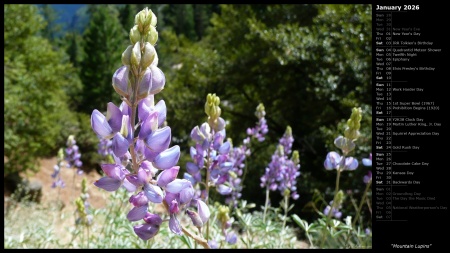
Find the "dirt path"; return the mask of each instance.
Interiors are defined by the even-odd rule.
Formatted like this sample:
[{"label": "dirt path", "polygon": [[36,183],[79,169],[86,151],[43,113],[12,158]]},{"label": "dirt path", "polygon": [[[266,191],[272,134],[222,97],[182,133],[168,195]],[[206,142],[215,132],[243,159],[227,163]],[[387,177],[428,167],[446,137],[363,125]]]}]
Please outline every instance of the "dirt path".
[{"label": "dirt path", "polygon": [[94,169],[89,173],[84,173],[80,175],[76,175],[75,170],[67,168],[62,168],[61,172],[61,177],[66,184],[64,188],[51,188],[54,179],[50,176],[54,171],[53,167],[57,162],[56,156],[51,158],[41,160],[41,170],[35,174],[28,176],[29,182],[36,181],[42,183],[42,196],[41,203],[44,205],[54,203],[59,199],[64,203],[65,207],[73,211],[75,206],[74,200],[80,196],[81,190],[81,182],[83,178],[86,178],[87,182],[89,196],[89,201],[92,207],[96,209],[104,207],[106,203],[105,197],[108,193],[92,184],[101,177]]}]

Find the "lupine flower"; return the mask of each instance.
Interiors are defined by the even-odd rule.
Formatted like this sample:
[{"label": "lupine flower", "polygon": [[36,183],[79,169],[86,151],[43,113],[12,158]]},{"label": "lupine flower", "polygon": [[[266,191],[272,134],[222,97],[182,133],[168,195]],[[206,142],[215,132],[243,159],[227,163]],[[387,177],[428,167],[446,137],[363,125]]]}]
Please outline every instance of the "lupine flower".
[{"label": "lupine flower", "polygon": [[105,157],[109,155],[112,155],[113,152],[112,147],[112,141],[108,139],[106,139],[100,138],[99,140],[98,149],[98,153],[103,156]]},{"label": "lupine flower", "polygon": [[57,164],[52,168],[54,168],[54,172],[51,175],[51,176],[54,180],[51,186],[52,188],[61,187],[59,188],[64,188],[65,186],[65,182],[62,180],[60,172],[63,165],[64,157],[64,153],[62,148],[60,148],[58,152],[57,159]]},{"label": "lupine flower", "polygon": [[295,151],[290,160],[287,155],[291,153],[292,144],[294,140],[292,134],[292,129],[288,126],[282,138],[280,138],[279,143],[275,152],[272,156],[272,159],[268,166],[265,170],[265,174],[260,178],[261,182],[260,186],[264,188],[268,187],[272,191],[278,190],[283,196],[288,189],[293,199],[298,199],[299,196],[296,191],[296,179],[300,174],[300,168],[298,151]]},{"label": "lupine flower", "polygon": [[227,180],[231,190],[230,194],[226,197],[225,201],[227,204],[231,202],[236,207],[238,203],[238,199],[242,196],[241,192],[243,188],[242,185],[241,178],[240,178],[243,174],[243,170],[245,167],[245,161],[247,157],[251,154],[250,144],[251,138],[254,138],[261,142],[265,140],[265,136],[268,132],[268,128],[267,123],[265,117],[266,113],[265,112],[264,106],[261,102],[256,109],[255,116],[259,119],[255,127],[247,129],[247,137],[243,141],[241,145],[233,148],[231,139],[227,140],[230,144],[230,151],[228,155],[228,162],[232,163],[232,168],[229,172]]},{"label": "lupine flower", "polygon": [[342,171],[347,170],[354,170],[358,167],[359,163],[356,159],[352,157],[348,157],[344,159],[337,153],[333,151],[328,153],[324,162],[324,166],[326,170],[330,170],[334,169]]},{"label": "lupine flower", "polygon": [[368,183],[372,180],[372,172],[370,171],[368,171],[368,174],[363,177],[363,182],[367,184]]},{"label": "lupine flower", "polygon": [[342,217],[342,213],[339,211],[340,207],[333,207],[332,210],[331,209],[332,204],[333,206],[333,201],[330,201],[330,204],[326,206],[326,207],[323,212],[324,215],[327,216],[329,215],[330,210],[331,210],[331,217],[336,217],[334,218],[340,219]]},{"label": "lupine flower", "polygon": [[372,165],[372,153],[370,153],[369,158],[363,158],[362,161],[364,166],[366,166],[371,167]]},{"label": "lupine flower", "polygon": [[[132,206],[127,215],[127,219],[132,222],[143,220],[143,224],[133,226],[134,231],[138,237],[144,240],[152,238],[157,234],[163,221],[159,215],[148,213],[148,205],[152,203],[157,204],[161,203],[166,207],[169,217],[169,229],[176,234],[182,234],[182,229],[177,217],[192,202],[194,195],[194,190],[190,181],[185,179],[176,179],[180,168],[176,165],[180,157],[180,148],[176,145],[170,148],[171,134],[171,128],[166,125],[166,106],[163,100],[155,104],[155,95],[162,91],[165,85],[165,75],[157,66],[159,59],[154,46],[158,38],[158,34],[155,28],[157,19],[152,11],[146,8],[136,15],[134,27],[130,31],[130,40],[132,44],[122,53],[122,60],[123,66],[117,69],[112,78],[112,85],[114,89],[121,97],[123,101],[118,107],[111,102],[107,104],[106,116],[95,108],[91,116],[91,125],[93,130],[103,142],[111,141],[113,163],[100,165],[105,175],[93,184],[107,191],[114,191],[121,187],[134,194],[128,199]],[[223,127],[224,122],[214,121],[216,129]],[[205,211],[198,210],[200,217],[205,216]]]},{"label": "lupine flower", "polygon": [[79,151],[79,147],[78,146],[73,135],[68,136],[67,144],[67,148],[65,149],[67,165],[68,168],[77,168],[77,174],[82,174],[83,172],[81,169],[82,163],[80,159],[81,155]]},{"label": "lupine flower", "polygon": [[205,122],[200,126],[193,127],[190,137],[196,142],[195,147],[190,147],[190,154],[193,161],[186,164],[187,173],[185,178],[190,180],[198,190],[197,184],[202,181],[201,176],[201,170],[204,169],[210,173],[206,183],[210,184],[216,188],[217,192],[223,195],[229,195],[232,190],[228,181],[229,173],[234,166],[229,160],[229,155],[231,148],[229,141],[225,141],[226,136],[225,125],[225,120],[220,117],[221,111],[219,105],[221,100],[214,94],[208,94],[205,106],[205,112],[208,116],[207,122]]},{"label": "lupine flower", "polygon": [[[370,166],[372,166],[372,153],[370,153],[369,158],[363,158],[362,161],[364,166],[372,167]],[[363,182],[367,184],[368,183],[372,180],[372,172],[370,171],[368,171],[368,174],[363,177]]]}]

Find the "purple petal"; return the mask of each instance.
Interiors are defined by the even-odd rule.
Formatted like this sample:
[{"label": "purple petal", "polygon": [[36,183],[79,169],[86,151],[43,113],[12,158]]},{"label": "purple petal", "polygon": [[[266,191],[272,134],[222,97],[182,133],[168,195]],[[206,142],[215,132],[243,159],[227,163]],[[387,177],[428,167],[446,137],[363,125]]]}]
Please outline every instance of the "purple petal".
[{"label": "purple petal", "polygon": [[232,192],[232,188],[224,185],[222,184],[217,187],[217,191],[222,195],[227,195],[231,193]]},{"label": "purple petal", "polygon": [[154,186],[148,183],[144,185],[144,192],[146,196],[149,200],[150,201],[154,203],[161,203],[163,199],[163,194],[161,190],[158,186]]},{"label": "purple petal", "polygon": [[170,215],[169,226],[170,230],[174,233],[180,235],[182,235],[182,232],[180,224],[178,220],[177,219],[175,214],[171,214],[173,215]]},{"label": "purple petal", "polygon": [[197,173],[200,169],[197,165],[191,162],[187,162],[186,165],[186,169],[189,174],[193,175]]},{"label": "purple petal", "polygon": [[208,220],[210,216],[210,212],[209,208],[201,199],[197,199],[197,205],[198,213],[200,217],[204,224],[205,223],[208,221]]},{"label": "purple petal", "polygon": [[153,214],[148,212],[144,215],[146,216],[143,218],[146,223],[151,225],[155,225],[159,226],[162,222],[162,221],[161,217],[157,214]]},{"label": "purple petal", "polygon": [[166,105],[164,101],[165,100],[160,100],[155,106],[154,110],[157,112],[158,112],[158,126],[161,127],[164,123],[166,119],[167,110],[166,109]]},{"label": "purple petal", "polygon": [[179,193],[180,195],[179,200],[181,205],[183,205],[191,201],[194,196],[195,192],[192,186],[191,186],[184,189]]},{"label": "purple petal", "polygon": [[152,73],[152,85],[151,89],[149,93],[152,94],[156,94],[160,92],[164,87],[165,83],[165,77],[164,73],[156,66],[152,65],[149,67]]},{"label": "purple petal", "polygon": [[126,177],[123,181],[123,187],[129,192],[135,192],[137,188],[136,186],[128,181]]},{"label": "purple petal", "polygon": [[164,170],[168,169],[176,165],[180,157],[180,149],[178,145],[175,145],[175,146],[162,152],[154,159],[153,164],[153,165],[159,169]]},{"label": "purple petal", "polygon": [[138,116],[140,121],[144,121],[151,111],[151,109],[154,103],[154,97],[155,96],[151,95],[143,99],[138,103]]},{"label": "purple petal", "polygon": [[230,150],[231,146],[229,142],[228,141],[224,143],[220,146],[219,150],[218,150],[220,154],[228,154]]},{"label": "purple petal", "polygon": [[173,199],[170,204],[169,207],[169,212],[170,214],[174,214],[179,213],[180,209],[179,208],[179,204],[176,199]]},{"label": "purple petal", "polygon": [[227,234],[226,239],[227,242],[232,245],[236,243],[237,241],[237,237],[235,233],[233,232],[231,232]]},{"label": "purple petal", "polygon": [[184,189],[190,186],[192,186],[190,181],[189,181],[185,179],[176,179],[166,185],[166,191],[172,193],[176,194],[180,192]]},{"label": "purple petal", "polygon": [[139,139],[143,140],[147,137],[154,131],[157,129],[158,125],[157,118],[158,120],[158,114],[155,112],[150,113],[141,125],[141,127],[139,133]]},{"label": "purple petal", "polygon": [[159,231],[159,226],[155,225],[145,224],[140,224],[142,225],[137,225],[133,227],[134,231],[140,238],[144,240],[148,240],[155,236]]},{"label": "purple petal", "polygon": [[105,116],[96,109],[95,108],[91,116],[91,126],[94,132],[99,136],[105,139],[107,139],[111,138],[114,134],[114,133],[111,127],[107,121]]},{"label": "purple petal", "polygon": [[153,160],[155,159],[157,155],[159,155],[160,152],[155,152],[151,150],[146,146],[145,146],[144,150],[144,154],[146,159],[151,162],[151,161],[155,161]]},{"label": "purple petal", "polygon": [[198,126],[195,126],[191,131],[190,136],[195,142],[199,142],[203,141],[205,137],[202,134]]},{"label": "purple petal", "polygon": [[125,101],[123,101],[119,107],[120,111],[121,109],[122,115],[126,115],[130,116],[131,114],[131,109]]},{"label": "purple petal", "polygon": [[363,158],[362,161],[364,166],[372,166],[372,160],[367,158]]},{"label": "purple petal", "polygon": [[208,245],[209,245],[211,249],[218,249],[218,243],[214,240],[210,240],[209,242],[208,240]]},{"label": "purple petal", "polygon": [[357,159],[356,159],[352,157],[349,157],[345,159],[345,167],[343,167],[347,170],[354,170],[358,167],[359,163],[358,163]]},{"label": "purple petal", "polygon": [[106,118],[113,132],[117,132],[121,130],[120,129],[122,125],[122,118],[123,116],[121,110],[115,105],[111,102],[110,101],[107,105],[107,113]]},{"label": "purple petal", "polygon": [[120,187],[122,183],[121,180],[114,179],[114,178],[107,177],[103,177],[101,178],[95,182],[94,181],[94,185],[107,191],[111,191],[109,192],[115,191]]},{"label": "purple petal", "polygon": [[127,215],[127,219],[130,221],[137,221],[143,219],[147,211],[148,206],[146,205],[142,205],[144,206],[136,207],[132,208],[128,213]]},{"label": "purple petal", "polygon": [[167,126],[166,127],[159,129],[155,131],[149,136],[147,138],[145,141],[146,145],[151,151],[156,152],[161,152],[167,149],[170,143],[171,137],[171,128]]},{"label": "purple petal", "polygon": [[192,185],[195,185],[196,181],[194,177],[190,174],[188,173],[184,173],[183,176],[183,178],[190,181]]},{"label": "purple petal", "polygon": [[147,68],[140,82],[139,83],[138,94],[138,98],[146,98],[149,93],[151,89],[152,85],[152,72],[151,70]]},{"label": "purple petal", "polygon": [[117,132],[113,139],[112,148],[114,153],[117,157],[121,157],[126,154],[127,150],[128,152],[129,143],[127,139],[122,136],[122,134],[118,133]]},{"label": "purple petal", "polygon": [[157,183],[160,187],[164,187],[169,183],[173,181],[177,177],[179,170],[179,166],[176,166],[169,169],[167,169],[163,171],[158,175],[157,179]]},{"label": "purple petal", "polygon": [[328,170],[336,169],[340,162],[341,158],[341,156],[337,153],[333,151],[328,153],[326,159],[324,163],[324,167]]},{"label": "purple petal", "polygon": [[125,177],[125,174],[123,170],[121,165],[113,164],[102,164],[101,167],[103,171],[107,176],[112,178],[118,180],[122,181]]},{"label": "purple petal", "polygon": [[114,74],[112,80],[112,85],[117,93],[121,95],[126,97],[130,95],[128,92],[128,80],[129,68],[126,66],[121,66]]},{"label": "purple petal", "polygon": [[148,199],[145,195],[142,191],[135,195],[133,195],[129,198],[129,202],[135,206],[136,207],[143,206],[145,205],[146,207],[148,203]]}]

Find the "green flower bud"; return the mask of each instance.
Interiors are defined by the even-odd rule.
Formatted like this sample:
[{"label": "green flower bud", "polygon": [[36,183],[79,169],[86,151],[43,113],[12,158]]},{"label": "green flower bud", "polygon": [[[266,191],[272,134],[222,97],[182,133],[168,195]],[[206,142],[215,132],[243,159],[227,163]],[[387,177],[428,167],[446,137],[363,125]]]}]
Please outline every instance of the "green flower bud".
[{"label": "green flower bud", "polygon": [[150,11],[152,15],[150,16],[152,16],[151,20],[151,24],[149,24],[153,27],[156,27],[157,22],[157,18],[156,16],[152,11],[151,9]]},{"label": "green flower bud", "polygon": [[123,65],[125,65],[130,66],[131,64],[131,58],[133,47],[131,44],[130,46],[128,46],[126,50],[122,53],[122,61]]},{"label": "green flower bud", "polygon": [[299,164],[300,162],[299,152],[296,150],[294,150],[292,155],[291,160],[293,161],[295,165]]},{"label": "green flower bud", "polygon": [[133,48],[131,54],[131,56],[130,61],[132,66],[136,68],[139,66],[141,60],[141,56],[140,43],[136,43]]},{"label": "green flower bud", "polygon": [[283,156],[284,156],[284,148],[280,143],[277,147],[276,151],[277,153],[280,157]]},{"label": "green flower bud", "polygon": [[138,27],[136,24],[135,27],[134,25],[132,29],[131,27],[130,34],[130,40],[132,45],[133,45],[141,40],[141,34],[138,29]]},{"label": "green flower bud", "polygon": [[217,217],[219,221],[223,224],[224,224],[230,220],[229,214],[229,210],[230,211],[228,206],[220,205],[218,209],[218,215]]},{"label": "green flower bud", "polygon": [[63,148],[60,148],[58,151],[58,156],[57,157],[59,161],[65,160],[64,159],[64,153]]},{"label": "green flower bud", "polygon": [[144,50],[144,54],[142,55],[140,64],[141,70],[144,70],[151,65],[155,57],[156,53],[154,46],[147,42],[145,42]]},{"label": "green flower bud", "polygon": [[145,37],[145,41],[153,45],[155,45],[158,40],[158,32],[154,26],[150,26],[150,31],[148,33],[146,39]]},{"label": "green flower bud", "polygon": [[87,193],[87,184],[86,179],[84,176],[81,183],[81,189],[82,193]]},{"label": "green flower bud", "polygon": [[220,98],[218,97],[214,94],[208,94],[207,96],[207,100],[205,104],[205,112],[210,118],[213,121],[217,120],[220,116],[221,112],[221,110],[219,106],[220,102]]},{"label": "green flower bud", "polygon": [[288,197],[290,194],[290,190],[286,188],[283,193],[283,195],[284,197]]},{"label": "green flower bud", "polygon": [[360,128],[360,122],[362,118],[362,112],[361,108],[356,108],[356,107],[352,109],[352,113],[348,121],[347,122],[347,126],[344,132],[345,137],[346,137],[351,140],[356,140],[359,138],[360,134],[359,130]]},{"label": "green flower bud", "polygon": [[74,141],[74,135],[69,135],[67,141],[67,146],[72,146]]},{"label": "green flower bud", "polygon": [[265,108],[263,104],[264,103],[261,103],[257,106],[256,110],[255,115],[258,119],[260,119],[264,117],[266,113],[265,112]]},{"label": "green flower bud", "polygon": [[289,126],[287,126],[285,133],[287,136],[292,136],[292,128]]},{"label": "green flower bud", "polygon": [[336,202],[334,206],[335,207],[339,207],[342,203],[344,199],[344,194],[342,190],[340,190],[336,195]]},{"label": "green flower bud", "polygon": [[150,25],[152,22],[152,20],[153,12],[149,11],[150,10],[146,7],[135,16],[135,24],[138,25],[138,29],[140,33],[144,35],[148,33],[150,29]]}]

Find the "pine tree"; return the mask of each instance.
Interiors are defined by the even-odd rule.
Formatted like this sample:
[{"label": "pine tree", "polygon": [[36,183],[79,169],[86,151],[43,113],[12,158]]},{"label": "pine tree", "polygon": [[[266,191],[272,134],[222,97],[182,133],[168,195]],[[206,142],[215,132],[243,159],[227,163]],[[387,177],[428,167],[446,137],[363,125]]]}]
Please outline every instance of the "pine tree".
[{"label": "pine tree", "polygon": [[84,44],[83,48],[85,53],[81,65],[81,71],[80,76],[83,83],[83,90],[82,94],[83,100],[80,110],[87,113],[91,113],[94,108],[103,108],[105,105],[105,101],[119,102],[120,99],[111,88],[111,81],[115,70],[121,66],[121,55],[128,42],[126,32],[123,28],[119,20],[119,14],[116,8],[110,5],[90,5],[88,11],[90,17],[90,21],[83,36]]}]

